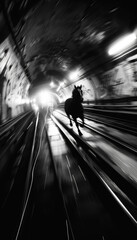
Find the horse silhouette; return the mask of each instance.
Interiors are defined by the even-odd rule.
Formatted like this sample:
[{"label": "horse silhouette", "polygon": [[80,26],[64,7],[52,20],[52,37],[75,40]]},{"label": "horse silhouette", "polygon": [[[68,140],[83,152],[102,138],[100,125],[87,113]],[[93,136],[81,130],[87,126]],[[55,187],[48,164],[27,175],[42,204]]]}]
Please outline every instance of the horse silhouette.
[{"label": "horse silhouette", "polygon": [[[64,108],[67,115],[70,121],[70,126],[73,126],[72,121],[72,120],[73,119],[75,123],[78,130],[79,135],[83,135],[82,134],[79,128],[79,123],[77,122],[77,118],[80,118],[82,121],[81,127],[82,126],[83,128],[84,124],[84,118],[82,102],[83,102],[83,96],[82,85],[78,86],[75,86],[74,84],[74,88],[72,92],[72,98],[68,98],[65,102]],[[72,117],[72,119],[70,118]]]}]

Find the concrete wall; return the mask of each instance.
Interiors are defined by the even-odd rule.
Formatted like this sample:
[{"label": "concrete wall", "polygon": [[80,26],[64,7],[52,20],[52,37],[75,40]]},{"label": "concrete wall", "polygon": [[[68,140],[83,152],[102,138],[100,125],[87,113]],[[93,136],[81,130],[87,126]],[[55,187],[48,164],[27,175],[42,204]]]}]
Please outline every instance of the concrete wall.
[{"label": "concrete wall", "polygon": [[104,95],[101,97],[105,99],[106,99],[126,97],[130,97],[137,96],[137,56],[135,55],[133,56],[128,58],[123,61],[119,62],[116,66],[108,71],[104,72],[101,77],[102,87],[104,90]]},{"label": "concrete wall", "polygon": [[8,36],[0,45],[0,103],[1,107],[0,110],[1,122],[3,122],[9,119],[10,118],[14,117],[23,112],[23,100],[27,98],[28,90],[30,84],[21,66],[18,58],[15,53],[11,42],[9,37]]}]

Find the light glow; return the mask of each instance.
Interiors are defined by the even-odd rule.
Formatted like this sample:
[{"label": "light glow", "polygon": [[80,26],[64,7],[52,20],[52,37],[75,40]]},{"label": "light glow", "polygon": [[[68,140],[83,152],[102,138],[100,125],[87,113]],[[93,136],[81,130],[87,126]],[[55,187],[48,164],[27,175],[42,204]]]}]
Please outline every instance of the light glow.
[{"label": "light glow", "polygon": [[32,106],[33,110],[36,112],[38,112],[39,108],[37,104],[34,102],[33,101]]},{"label": "light glow", "polygon": [[109,48],[108,53],[110,56],[119,54],[124,51],[131,47],[135,44],[136,40],[136,34],[134,33],[130,33],[132,34],[129,34],[116,41],[113,45]]},{"label": "light glow", "polygon": [[50,87],[53,88],[56,86],[54,82],[53,81],[50,83]]},{"label": "light glow", "polygon": [[74,80],[74,81],[78,79],[79,78],[80,70],[78,69],[75,70],[69,73],[69,78],[70,80]]},{"label": "light glow", "polygon": [[52,105],[53,101],[53,97],[51,93],[48,91],[42,90],[44,91],[41,91],[39,92],[37,97],[38,103],[42,106],[48,106]]}]

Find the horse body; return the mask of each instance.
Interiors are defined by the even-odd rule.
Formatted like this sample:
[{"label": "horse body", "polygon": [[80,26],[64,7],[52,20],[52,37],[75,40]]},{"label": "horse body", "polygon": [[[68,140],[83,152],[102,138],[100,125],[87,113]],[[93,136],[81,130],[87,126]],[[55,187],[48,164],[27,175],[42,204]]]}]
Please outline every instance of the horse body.
[{"label": "horse body", "polygon": [[65,102],[65,111],[70,121],[70,126],[72,126],[72,123],[71,116],[74,121],[78,130],[79,135],[82,135],[81,130],[80,132],[78,121],[77,123],[77,118],[80,118],[82,121],[82,127],[84,124],[84,118],[82,102],[83,100],[81,86],[79,87],[80,86],[76,87],[76,85],[72,93],[72,98],[68,98]]}]

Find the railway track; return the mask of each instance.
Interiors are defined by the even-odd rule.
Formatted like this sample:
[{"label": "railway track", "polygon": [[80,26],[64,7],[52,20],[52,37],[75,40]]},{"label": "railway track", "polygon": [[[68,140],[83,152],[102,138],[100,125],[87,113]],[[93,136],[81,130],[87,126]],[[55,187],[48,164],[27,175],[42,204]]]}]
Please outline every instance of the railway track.
[{"label": "railway track", "polygon": [[[20,239],[24,239],[24,234],[29,233],[29,237],[25,235],[25,238],[30,239],[37,239],[38,236],[43,239],[48,235],[50,240],[58,236],[58,238],[63,239],[120,239],[124,236],[125,240],[132,236],[134,240],[137,229],[136,228],[136,218],[135,205],[128,197],[105,172],[95,162],[96,157],[93,152],[87,151],[87,148],[83,149],[83,143],[80,145],[81,138],[76,134],[72,135],[66,128],[53,117],[46,122],[46,143],[49,150],[48,157],[49,155],[48,165],[45,169],[46,175],[44,178],[44,191],[46,195],[43,199],[49,198],[49,187],[48,180],[51,176],[52,173],[54,176],[50,186],[50,201],[42,200],[40,192],[38,190],[38,199],[36,202],[33,192],[29,206],[35,206],[33,211],[28,208],[28,212],[30,211],[31,218],[28,230],[27,232],[25,227]],[[44,206],[40,208],[39,201],[43,203],[44,201]],[[36,183],[35,176],[34,179],[35,184],[33,190],[35,192]],[[36,168],[36,176],[38,170]],[[42,148],[44,149],[45,142]]]},{"label": "railway track", "polygon": [[[137,151],[137,131],[136,129],[132,127],[132,129],[126,124],[127,125],[120,123],[122,124],[117,123],[117,122],[115,123],[113,119],[113,122],[108,123],[107,119],[99,120],[89,115],[85,114],[86,124],[85,122],[85,127],[90,130],[101,135],[105,138],[116,144],[121,145],[123,148],[127,149],[133,153],[133,151],[136,155]],[[66,114],[62,111],[56,111],[60,114],[66,117]],[[81,124],[81,123],[79,120],[78,122]],[[127,134],[127,139],[126,137]],[[125,133],[125,137],[124,135]]]},{"label": "railway track", "polygon": [[[102,195],[105,197],[103,201],[106,201],[107,197],[106,196],[108,193],[109,197],[109,202],[111,202],[111,207],[114,206],[112,202],[113,202],[114,198],[115,200],[122,211],[126,214],[133,224],[134,225],[136,226],[136,217],[137,217],[135,208],[132,206],[136,206],[134,204],[122,190],[119,186],[118,187],[117,181],[114,181],[114,177],[112,178],[108,174],[108,169],[100,167],[98,164],[97,159],[99,156],[95,155],[95,152],[92,151],[91,147],[76,134],[72,134],[72,132],[72,131],[67,128],[65,124],[64,123],[62,128],[62,124],[59,120],[58,122],[53,116],[53,120],[65,135],[65,138],[67,135],[67,145],[71,143],[71,144],[75,150],[77,153],[79,155],[74,158],[79,160],[78,162],[82,171],[89,181],[90,185],[91,186],[95,188],[98,193],[99,197],[99,199],[102,199],[102,197],[97,190],[98,187],[100,190],[100,192],[104,191]],[[115,225],[114,229],[117,232],[113,233],[113,237],[112,236],[106,236],[106,238],[113,239],[113,238],[120,239],[121,236],[125,234],[125,231],[122,232],[122,228],[121,228],[117,231]],[[122,217],[117,215],[115,220],[117,221]],[[115,175],[116,179],[118,176],[116,173],[112,171],[111,174]],[[90,228],[86,230],[86,231],[88,235],[86,236],[90,236],[89,230]],[[95,177],[96,181],[93,181],[93,176]],[[128,186],[128,191],[129,189],[132,186]],[[97,182],[93,186],[93,182]],[[101,182],[100,189],[98,184],[100,184]],[[110,194],[112,198],[110,201]],[[136,227],[135,226],[135,230],[134,234],[136,231]],[[72,135],[73,135],[74,139],[72,139]],[[105,238],[102,233],[102,238],[104,237]],[[134,195],[135,193],[135,188],[134,190]],[[131,231],[133,235],[133,230]],[[72,150],[72,146],[71,147],[71,152]],[[113,215],[111,211],[110,211],[112,215]],[[107,203],[109,206],[108,202]],[[92,217],[92,212],[91,215]]]},{"label": "railway track", "polygon": [[136,135],[137,131],[136,121],[137,119],[137,113],[136,109],[118,109],[118,107],[115,109],[107,109],[107,107],[101,108],[102,109],[98,108],[90,107],[85,106],[84,109],[86,116],[86,117],[91,119],[91,117],[94,121],[101,122],[99,121],[103,122],[105,119],[106,124],[111,125],[113,125],[121,130],[123,130]]},{"label": "railway track", "polygon": [[0,218],[1,234],[4,239],[14,239],[18,226],[18,222],[22,213],[22,209],[25,199],[25,193],[27,190],[26,182],[29,163],[28,159],[30,158],[31,150],[31,142],[27,140],[34,135],[33,134],[35,123],[35,118],[31,116],[31,118],[24,119],[23,124],[17,127],[16,131],[13,135],[9,136],[10,141],[7,139],[7,143],[0,156],[1,169],[0,176]]},{"label": "railway track", "polygon": [[[120,168],[116,170],[122,173],[120,174],[125,178],[127,178],[128,182],[132,182],[136,189],[137,184],[136,183],[137,179],[136,178],[135,168],[137,168],[136,162],[137,162],[136,154],[137,150],[136,146],[137,145],[132,145],[130,142],[130,138],[134,144],[136,143],[136,138],[134,135],[132,140],[132,135],[128,135],[126,138],[126,134],[123,132],[117,132],[117,129],[112,131],[112,128],[104,127],[104,121],[103,124],[103,128],[102,126],[97,128],[96,123],[95,125],[93,121],[91,122],[85,120],[85,127],[83,130],[83,140],[85,139],[87,143],[89,143],[93,152],[103,159],[104,159],[103,163],[104,165],[106,161],[111,167],[116,168],[115,164],[116,165]],[[68,120],[65,114],[59,111],[55,111],[55,116],[58,120],[63,122],[64,120],[64,125],[68,126],[68,129],[73,133],[72,129],[70,129]],[[132,172],[128,171],[128,166],[131,171]],[[73,128],[75,131],[75,124]],[[122,158],[120,160],[120,162],[118,158]],[[116,130],[117,136],[115,133]],[[113,137],[113,133],[115,134]]]},{"label": "railway track", "polygon": [[[104,155],[102,158],[83,137],[79,137],[76,132],[69,128],[66,123],[61,121],[63,119],[58,119],[53,116],[49,118],[47,113],[46,116],[40,120],[35,131],[34,141],[32,147],[31,162],[27,176],[27,187],[25,192],[23,208],[17,225],[16,232],[10,240],[14,239],[18,240],[29,239],[55,239],[55,237],[59,239],[79,240],[84,239],[109,240],[120,239],[124,236],[124,239],[137,239],[137,215],[136,202],[134,198],[133,192],[136,193],[136,187],[129,183],[127,177],[120,176],[120,173],[110,165],[104,162]],[[118,183],[120,179],[126,187],[127,192]],[[18,183],[23,183],[18,177]],[[18,188],[14,190],[18,195]]]}]

